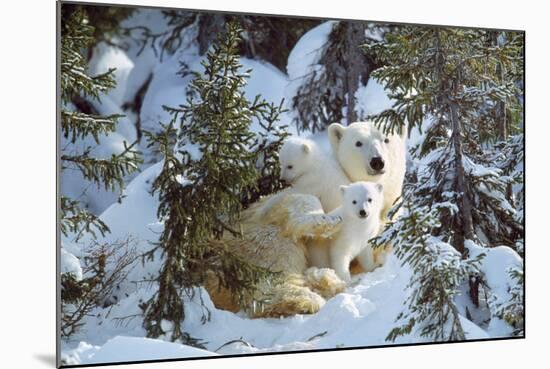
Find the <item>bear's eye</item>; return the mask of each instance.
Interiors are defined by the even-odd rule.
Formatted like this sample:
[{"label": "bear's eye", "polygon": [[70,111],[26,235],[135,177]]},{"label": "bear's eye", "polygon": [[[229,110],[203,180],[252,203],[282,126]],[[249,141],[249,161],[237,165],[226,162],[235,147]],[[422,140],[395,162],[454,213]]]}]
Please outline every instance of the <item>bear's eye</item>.
[{"label": "bear's eye", "polygon": [[357,201],[355,200],[352,201],[353,204],[357,204]]},{"label": "bear's eye", "polygon": [[288,165],[287,168],[288,169],[290,170],[294,168],[293,167],[292,165]]},{"label": "bear's eye", "polygon": [[385,138],[384,140],[384,144],[385,142],[386,144],[389,143],[389,138]]},{"label": "bear's eye", "polygon": [[361,143],[363,142],[357,141],[355,145],[356,147],[360,147],[364,144]]},{"label": "bear's eye", "polygon": [[368,198],[367,200],[370,204],[372,202],[372,198]]}]

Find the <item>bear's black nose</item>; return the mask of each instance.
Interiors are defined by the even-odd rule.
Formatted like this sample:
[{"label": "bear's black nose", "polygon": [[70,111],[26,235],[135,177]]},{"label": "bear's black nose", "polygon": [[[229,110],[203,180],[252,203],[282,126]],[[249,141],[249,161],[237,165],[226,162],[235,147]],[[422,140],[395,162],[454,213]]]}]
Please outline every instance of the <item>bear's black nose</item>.
[{"label": "bear's black nose", "polygon": [[370,162],[370,166],[376,171],[381,171],[384,167],[384,160],[380,157],[373,157]]},{"label": "bear's black nose", "polygon": [[365,210],[361,209],[359,212],[360,217],[364,218],[367,215]]}]

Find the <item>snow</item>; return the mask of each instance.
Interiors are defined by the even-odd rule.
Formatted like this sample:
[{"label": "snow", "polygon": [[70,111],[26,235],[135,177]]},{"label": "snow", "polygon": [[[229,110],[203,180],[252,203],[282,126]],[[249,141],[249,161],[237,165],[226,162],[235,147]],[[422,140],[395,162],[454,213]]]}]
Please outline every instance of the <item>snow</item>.
[{"label": "snow", "polygon": [[[157,241],[163,225],[157,219],[156,212],[158,205],[158,197],[151,195],[151,184],[161,171],[163,162],[160,162],[150,167],[140,174],[128,185],[123,194],[125,199],[120,203],[116,202],[110,206],[100,215],[100,219],[108,225],[111,231],[104,236],[97,239],[97,243],[117,243],[124,240],[130,239],[131,246],[139,255],[152,249],[151,242]],[[118,286],[116,298],[121,298],[135,291],[138,287],[136,283],[145,279],[149,279],[159,270],[162,260],[159,253],[154,260],[143,263],[138,259],[129,274],[126,281]],[[76,242],[71,236],[64,237],[62,241],[66,248],[70,249],[83,250],[93,242],[91,235],[86,235]],[[124,250],[120,249],[115,257],[120,255]]]},{"label": "snow", "polygon": [[82,280],[82,270],[79,259],[74,255],[66,250],[62,246],[60,256],[61,256],[60,261],[60,271],[62,274],[67,273],[72,273],[76,280]]},{"label": "snow", "polygon": [[89,345],[84,343],[69,356],[64,359],[70,364],[80,364],[84,365],[100,363],[140,361],[183,358],[212,356],[217,355],[211,352],[193,347],[154,339],[134,337],[116,336],[108,341],[101,347]]},{"label": "snow", "polygon": [[92,57],[88,64],[88,74],[93,76],[105,73],[110,69],[115,68],[114,75],[116,83],[116,87],[110,90],[108,94],[117,105],[121,106],[126,92],[126,88],[130,73],[134,67],[134,63],[130,59],[124,51],[117,47],[109,45],[104,42],[100,42],[93,50]]},{"label": "snow", "polygon": [[463,164],[466,171],[473,176],[478,177],[487,177],[485,176],[499,177],[502,171],[498,168],[492,167],[486,167],[480,164],[474,163],[471,159],[466,156],[463,156]]},{"label": "snow", "polygon": [[337,21],[327,21],[311,29],[303,35],[294,47],[289,55],[287,66],[287,73],[291,81],[300,78],[304,77],[304,71],[306,71],[312,66],[316,65],[318,62],[329,35]]},{"label": "snow", "polygon": [[[217,354],[239,354],[280,351],[327,349],[341,347],[356,347],[376,345],[391,345],[385,339],[390,330],[396,325],[395,319],[404,307],[402,303],[409,293],[406,287],[412,274],[407,265],[403,266],[393,254],[384,266],[370,273],[355,276],[350,286],[343,292],[328,300],[318,313],[311,315],[297,315],[285,318],[249,319],[242,313],[233,313],[215,308],[205,290],[199,288],[194,299],[185,298],[185,313],[184,330],[193,337],[201,340],[207,351],[193,350],[188,347],[162,341],[142,339],[145,335],[139,303],[146,301],[155,293],[157,287],[144,285],[130,293],[108,308],[94,310],[86,320],[86,330],[75,335],[72,340],[63,344],[63,356],[73,363],[89,363],[105,361],[121,361],[160,358],[202,356]],[[483,339],[489,337],[488,333],[461,315],[461,320],[468,339]],[[399,338],[394,343],[428,342],[415,331]],[[199,302],[199,292],[212,317],[205,324],[201,321],[204,311]],[[139,176],[136,181],[144,182]],[[165,324],[165,328],[170,329],[169,324]]]},{"label": "snow", "polygon": [[293,116],[291,107],[292,99],[295,96],[305,77],[314,72],[321,72],[323,67],[319,62],[324,50],[324,46],[328,39],[329,35],[337,21],[327,21],[311,29],[302,36],[290,52],[286,68],[289,82],[285,88],[285,108],[289,110],[289,116],[291,120]]},{"label": "snow", "polygon": [[[186,91],[189,84],[194,78],[192,72],[202,72],[205,68],[200,64],[203,57],[198,54],[198,45],[191,45],[184,49],[179,49],[173,56],[165,56],[164,61],[158,64],[153,71],[153,76],[144,98],[140,116],[141,128],[153,132],[158,132],[161,127],[158,122],[168,124],[173,117],[161,107],[163,106],[176,107],[186,103]],[[252,73],[248,79],[245,89],[245,97],[251,102],[259,94],[269,103],[274,103],[277,107],[284,97],[285,88],[288,83],[288,77],[269,63],[246,58],[240,58],[242,72],[252,69]],[[289,124],[290,120],[287,112],[281,114],[278,126]],[[258,122],[253,121],[250,128],[252,132],[259,133],[262,129]],[[145,162],[149,163],[158,160],[158,156],[151,156],[146,152]],[[185,66],[185,78],[175,74],[181,71],[182,62]],[[289,126],[288,130],[292,135],[297,132],[294,126]],[[142,149],[146,151],[144,142]],[[198,154],[195,149],[194,153]]]},{"label": "snow", "polygon": [[[476,244],[470,240],[466,240],[465,245],[470,253],[470,258],[475,258],[481,254],[486,254],[481,263],[480,270],[484,276],[490,291],[490,295],[488,302],[490,310],[494,314],[499,305],[510,300],[510,290],[515,284],[508,271],[515,269],[523,270],[523,261],[519,255],[512,249],[506,246],[499,246],[491,248],[485,248]],[[493,316],[487,329],[487,333],[493,337],[505,337],[510,336],[513,329],[507,324],[496,316]]]},{"label": "snow", "polygon": [[359,117],[366,117],[370,115],[378,114],[385,110],[392,108],[394,101],[388,97],[388,93],[385,89],[384,86],[372,78],[368,79],[367,86],[361,85],[355,93],[355,97],[357,102],[355,109]]},{"label": "snow", "polygon": [[[121,107],[130,71],[134,68],[134,64],[121,49],[100,42],[94,49],[93,55],[89,63],[88,73],[92,76],[107,72],[111,68],[116,68],[114,74],[117,85],[114,89],[100,95],[100,101],[90,98],[85,100],[101,115],[125,114]],[[94,157],[106,159],[119,154],[125,150],[124,143],[130,144],[136,140],[137,134],[134,122],[124,116],[118,122],[115,132],[99,136],[99,145],[90,137],[84,140],[79,140],[76,145],[70,143],[63,137],[61,141],[61,147],[66,149],[66,153],[71,155],[83,153],[88,147],[94,147],[91,153]],[[94,214],[99,215],[111,204],[116,201],[119,195],[118,191],[107,191],[103,188],[97,188],[84,179],[79,171],[70,169],[63,172],[61,176],[61,190],[63,194],[78,200]]]}]

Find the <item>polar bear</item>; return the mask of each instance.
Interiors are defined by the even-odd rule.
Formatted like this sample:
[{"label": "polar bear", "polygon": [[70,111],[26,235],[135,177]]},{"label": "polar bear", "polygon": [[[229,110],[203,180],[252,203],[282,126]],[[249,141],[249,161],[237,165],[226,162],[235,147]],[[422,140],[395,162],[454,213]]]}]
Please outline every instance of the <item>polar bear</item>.
[{"label": "polar bear", "polygon": [[306,256],[306,243],[311,240],[324,239],[334,236],[340,228],[342,220],[339,216],[325,214],[318,198],[311,195],[284,192],[263,198],[243,211],[235,229],[240,229],[243,236],[237,237],[231,232],[225,232],[221,240],[215,239],[210,240],[212,247],[223,247],[254,265],[268,269],[279,274],[277,281],[268,281],[256,287],[256,293],[248,299],[240,300],[229,290],[220,285],[219,281],[212,274],[204,285],[216,307],[232,311],[243,309],[252,317],[271,317],[315,313],[324,305],[325,299],[343,290],[346,284],[330,269],[308,268]]},{"label": "polar bear", "polygon": [[325,212],[329,212],[340,206],[341,201],[340,198],[339,187],[351,183],[340,165],[332,155],[323,151],[321,147],[315,142],[311,140],[302,138],[289,138],[284,142],[279,153],[280,175],[280,179],[291,185],[293,192],[313,195],[319,198]]},{"label": "polar bear", "polygon": [[328,129],[329,139],[334,156],[351,182],[364,181],[381,183],[384,188],[384,200],[381,215],[381,219],[384,224],[387,220],[388,213],[395,201],[401,196],[406,167],[406,128],[403,129],[401,134],[392,134],[386,135],[377,128],[373,122],[355,122],[346,127],[338,123],[331,124]]},{"label": "polar bear", "polygon": [[[297,193],[310,194],[319,198],[325,212],[330,212],[341,205],[340,186],[349,184],[349,180],[339,164],[331,153],[326,152],[314,141],[308,139],[292,137],[286,140],[279,151],[280,179],[292,186],[285,191]],[[307,242],[307,252],[308,264],[313,267],[326,268],[330,267],[326,245],[327,241],[319,238]]]},{"label": "polar bear", "polygon": [[382,184],[369,182],[356,182],[348,186],[341,186],[340,190],[342,194],[342,205],[329,214],[343,219],[341,228],[335,236],[330,240],[329,249],[331,266],[343,281],[349,282],[351,278],[349,269],[351,261],[356,257],[363,270],[367,272],[372,271],[376,266],[373,250],[368,241],[378,234],[380,226],[380,213],[382,209],[384,198]]}]

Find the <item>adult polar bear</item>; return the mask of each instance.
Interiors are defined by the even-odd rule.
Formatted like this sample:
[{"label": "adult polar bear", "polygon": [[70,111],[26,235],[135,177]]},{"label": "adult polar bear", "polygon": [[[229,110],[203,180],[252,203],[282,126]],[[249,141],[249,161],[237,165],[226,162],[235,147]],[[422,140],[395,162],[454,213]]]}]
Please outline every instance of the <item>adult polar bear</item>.
[{"label": "adult polar bear", "polygon": [[406,129],[400,134],[385,135],[371,122],[355,122],[346,127],[338,123],[331,124],[328,129],[328,136],[334,155],[351,182],[363,181],[381,183],[384,189],[384,203],[382,208],[381,219],[383,223],[388,220],[388,213],[395,201],[401,196],[406,167]]},{"label": "adult polar bear", "polygon": [[[253,264],[268,267],[282,274],[283,283],[271,286],[261,286],[255,298],[273,301],[262,312],[250,314],[254,316],[274,316],[316,312],[323,304],[322,297],[330,297],[330,293],[341,290],[341,281],[334,278],[328,269],[320,273],[318,269],[312,273],[307,269],[306,246],[307,238],[316,237],[326,238],[335,232],[334,219],[324,218],[322,207],[318,199],[310,195],[291,194],[287,195],[279,193],[263,199],[250,208],[244,211],[238,228],[243,229],[243,238],[236,238],[229,234],[224,235],[223,244]],[[406,158],[405,134],[385,136],[370,122],[357,122],[345,127],[336,123],[329,126],[328,134],[334,155],[351,182],[366,181],[381,183],[384,188],[384,196],[382,224],[387,216],[387,212],[394,202],[401,194],[405,170]],[[230,310],[239,310],[234,297],[227,291],[222,289],[214,280],[206,286],[215,305]]]}]

